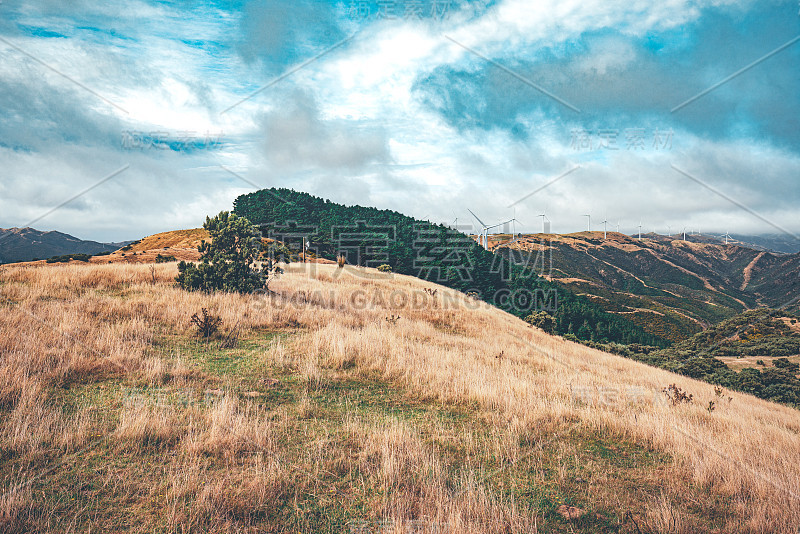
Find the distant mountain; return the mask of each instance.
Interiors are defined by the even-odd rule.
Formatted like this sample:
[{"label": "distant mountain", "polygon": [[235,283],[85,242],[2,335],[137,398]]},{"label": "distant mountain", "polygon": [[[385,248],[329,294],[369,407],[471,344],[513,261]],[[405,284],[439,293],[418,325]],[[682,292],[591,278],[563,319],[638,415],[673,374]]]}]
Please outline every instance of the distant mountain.
[{"label": "distant mountain", "polygon": [[731,236],[742,246],[755,249],[787,254],[795,254],[800,252],[800,239],[794,237],[789,235],[779,234],[751,236],[747,235],[732,234]]},{"label": "distant mountain", "polygon": [[96,254],[107,251],[114,251],[130,242],[118,243],[105,243],[83,240],[67,234],[55,231],[44,232],[30,228],[12,228],[10,229],[0,229],[0,263],[9,263],[42,259],[68,254]]},{"label": "distant mountain", "polygon": [[[576,234],[523,236],[508,243],[497,243],[496,251],[517,261],[526,261],[524,253],[546,257],[550,271],[549,279],[558,282],[576,293],[585,295],[607,311],[626,317],[651,333],[673,341],[683,340],[711,325],[734,316],[745,310],[761,306],[778,307],[785,305],[800,293],[800,254],[781,254],[756,250],[731,243],[727,245],[707,236],[687,236],[688,241],[654,234],[643,235],[642,240],[612,231],[605,240],[602,232],[581,232]],[[798,309],[795,302],[789,309]]]}]

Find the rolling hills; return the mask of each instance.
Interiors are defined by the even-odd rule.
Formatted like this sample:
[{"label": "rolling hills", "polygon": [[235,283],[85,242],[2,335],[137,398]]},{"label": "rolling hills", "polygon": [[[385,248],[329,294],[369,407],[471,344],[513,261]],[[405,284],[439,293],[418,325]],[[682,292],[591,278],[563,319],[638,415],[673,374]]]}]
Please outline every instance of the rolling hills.
[{"label": "rolling hills", "polygon": [[519,317],[525,317],[533,312],[546,311],[554,315],[556,332],[575,334],[579,339],[666,346],[668,341],[650,333],[623,315],[609,313],[592,301],[541,277],[535,265],[519,265],[480,247],[468,236],[446,226],[415,219],[394,211],[361,206],[344,206],[306,193],[280,188],[271,188],[238,197],[234,203],[234,212],[259,226],[264,236],[279,241],[296,250],[306,245],[318,257],[333,260],[342,255],[349,264],[373,267],[387,266],[397,273],[415,276],[473,295]]},{"label": "rolling hills", "polygon": [[785,304],[796,310],[797,302],[791,302],[800,292],[800,254],[787,255],[754,250],[733,244],[726,245],[721,243],[688,241],[650,234],[640,240],[620,233],[610,232],[605,240],[602,232],[583,232],[563,235],[535,234],[496,244],[493,250],[515,261],[530,261],[528,257],[545,257],[549,263],[548,278],[579,294],[583,294],[607,311],[624,316],[654,334],[672,341],[683,340],[711,325],[734,316],[742,311],[760,306],[777,307]]}]

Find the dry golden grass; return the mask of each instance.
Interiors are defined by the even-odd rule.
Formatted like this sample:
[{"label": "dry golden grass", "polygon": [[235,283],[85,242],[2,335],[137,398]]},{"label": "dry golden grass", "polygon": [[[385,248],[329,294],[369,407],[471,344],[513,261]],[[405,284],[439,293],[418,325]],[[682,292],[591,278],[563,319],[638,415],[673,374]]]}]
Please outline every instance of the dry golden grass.
[{"label": "dry golden grass", "polygon": [[[413,278],[348,267],[293,264],[271,286],[274,296],[188,293],[174,287],[175,265],[155,265],[155,284],[148,265],[84,265],[4,268],[0,281],[0,529],[63,532],[73,529],[188,532],[317,532],[320,524],[346,525],[351,520],[392,521],[396,531],[433,524],[448,532],[792,532],[800,525],[800,412],[738,393],[709,413],[706,403],[716,399],[712,386],[546,335],[507,314],[440,286],[435,297],[422,291],[432,285]],[[222,318],[227,328],[238,328],[247,347],[227,352],[193,340],[188,318],[203,306]],[[151,396],[119,399],[119,386],[190,396],[188,403],[154,402]],[[593,513],[572,522],[549,512],[568,494]],[[660,390],[673,382],[694,395],[695,403],[675,406],[666,403]],[[62,471],[78,489],[72,495],[82,506],[64,505]],[[89,454],[91,469],[75,459]],[[265,381],[279,375],[278,386]]]}]

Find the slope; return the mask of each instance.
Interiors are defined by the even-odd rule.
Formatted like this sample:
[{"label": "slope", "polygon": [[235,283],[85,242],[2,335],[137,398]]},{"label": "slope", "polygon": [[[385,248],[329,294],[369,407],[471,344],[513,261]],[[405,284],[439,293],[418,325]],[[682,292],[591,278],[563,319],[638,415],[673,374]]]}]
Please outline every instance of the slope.
[{"label": "slope", "polygon": [[546,256],[551,266],[550,278],[579,293],[585,294],[607,311],[625,316],[650,332],[673,341],[685,339],[704,328],[756,306],[780,306],[795,296],[800,288],[800,254],[784,255],[754,250],[736,245],[691,241],[697,239],[690,236],[688,241],[650,234],[641,240],[611,231],[605,239],[602,232],[582,232],[568,235],[530,235],[497,246],[495,250],[507,257],[518,258],[524,254]]},{"label": "slope", "polygon": [[800,408],[800,330],[800,316],[783,310],[759,309],[750,310],[718,324],[666,349],[635,357],[641,361],[689,376],[755,395],[761,398],[794,406]]},{"label": "slope", "polygon": [[573,333],[581,339],[664,346],[668,343],[622,316],[608,313],[592,302],[538,276],[538,266],[534,264],[515,264],[478,246],[471,238],[448,227],[414,219],[394,211],[358,206],[343,206],[302,192],[272,188],[237,197],[233,211],[260,226],[264,235],[298,249],[306,243],[317,256],[329,259],[344,256],[350,264],[378,267],[382,264],[390,265],[394,272],[411,275],[476,295],[483,300],[520,317],[524,317],[535,311],[548,311],[554,315],[558,333]]},{"label": "slope", "polygon": [[[799,412],[735,392],[711,412],[705,406],[718,397],[710,385],[543,334],[510,315],[450,289],[407,276],[387,275],[366,268],[292,264],[275,284],[272,296],[188,293],[174,287],[175,264],[156,265],[155,282],[147,265],[77,265],[5,268],[0,275],[0,352],[0,530],[47,532],[356,532],[401,531],[462,533],[503,532],[794,533],[800,518]],[[223,319],[222,337],[206,342],[193,338],[188,316],[204,307]],[[671,404],[660,390],[670,384],[694,395],[694,402]]]}]

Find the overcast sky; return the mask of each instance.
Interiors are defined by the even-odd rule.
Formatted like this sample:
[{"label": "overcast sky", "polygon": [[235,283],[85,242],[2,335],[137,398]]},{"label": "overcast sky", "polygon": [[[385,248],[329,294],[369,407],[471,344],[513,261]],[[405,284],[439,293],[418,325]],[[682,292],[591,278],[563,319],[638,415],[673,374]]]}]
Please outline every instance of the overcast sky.
[{"label": "overcast sky", "polygon": [[557,232],[584,230],[588,213],[596,230],[606,218],[610,229],[677,232],[685,226],[705,232],[800,233],[800,40],[799,2],[720,0],[508,0],[465,2],[435,0],[311,1],[304,0],[178,1],[3,0],[0,4],[0,227],[29,226],[104,241],[131,239],[166,230],[201,226],[205,216],[232,207],[233,198],[261,187],[289,187],[343,203],[371,205],[438,222],[471,223],[467,207],[488,223],[517,216],[517,231],[539,231],[543,209]]}]

